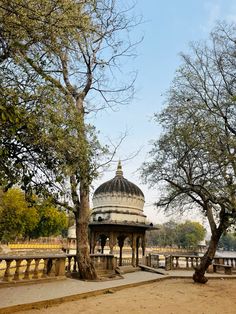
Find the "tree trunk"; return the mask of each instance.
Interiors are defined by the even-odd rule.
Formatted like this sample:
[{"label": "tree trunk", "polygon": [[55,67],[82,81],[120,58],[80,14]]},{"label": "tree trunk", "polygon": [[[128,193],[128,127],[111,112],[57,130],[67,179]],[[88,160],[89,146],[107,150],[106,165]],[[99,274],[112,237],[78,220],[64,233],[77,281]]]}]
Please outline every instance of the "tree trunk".
[{"label": "tree trunk", "polygon": [[84,111],[84,101],[85,93],[76,96],[76,106],[78,110],[78,138],[81,144],[81,159],[79,167],[79,174],[80,179],[79,182],[80,186],[79,193],[79,206],[77,207],[76,218],[76,225],[77,247],[77,260],[80,278],[83,279],[93,280],[97,279],[97,274],[94,266],[91,260],[90,255],[88,233],[90,215],[89,194],[89,188],[91,177],[89,170],[90,166],[90,161],[89,157],[91,153],[90,148],[90,144],[87,139],[86,128],[85,124]]},{"label": "tree trunk", "polygon": [[76,231],[77,243],[76,241],[77,247],[77,260],[79,273],[79,277],[82,279],[94,280],[97,279],[97,274],[94,266],[90,258],[89,250],[88,229],[89,219],[90,215],[89,200],[89,193],[84,189],[81,183],[80,190],[80,208],[76,215]]},{"label": "tree trunk", "polygon": [[218,243],[221,236],[223,232],[221,229],[217,229],[214,235],[212,234],[208,249],[207,250],[202,259],[200,265],[195,268],[195,272],[193,275],[193,280],[196,282],[205,284],[208,280],[205,276],[205,273],[208,268],[212,263],[213,258],[214,258]]}]

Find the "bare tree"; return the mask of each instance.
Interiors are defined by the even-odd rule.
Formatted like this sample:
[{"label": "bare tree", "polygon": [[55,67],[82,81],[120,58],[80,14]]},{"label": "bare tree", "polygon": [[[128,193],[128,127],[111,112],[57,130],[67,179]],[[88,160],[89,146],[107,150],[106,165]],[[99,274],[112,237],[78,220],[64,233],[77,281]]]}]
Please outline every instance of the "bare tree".
[{"label": "bare tree", "polygon": [[178,70],[172,86],[168,94],[166,108],[156,119],[164,126],[164,133],[155,143],[151,152],[152,160],[144,164],[143,174],[147,181],[154,185],[162,182],[162,195],[156,204],[167,209],[173,209],[183,211],[187,208],[198,209],[208,218],[211,231],[211,240],[207,251],[200,264],[196,269],[192,279],[198,282],[205,283],[207,279],[204,274],[214,257],[218,242],[221,236],[231,225],[235,223],[236,211],[235,195],[236,191],[236,159],[235,155],[236,149],[235,125],[236,115],[235,97],[236,87],[235,57],[236,45],[235,41],[236,25],[219,24],[210,36],[210,41],[206,43],[196,43],[191,45],[191,56],[182,53],[183,64]]}]

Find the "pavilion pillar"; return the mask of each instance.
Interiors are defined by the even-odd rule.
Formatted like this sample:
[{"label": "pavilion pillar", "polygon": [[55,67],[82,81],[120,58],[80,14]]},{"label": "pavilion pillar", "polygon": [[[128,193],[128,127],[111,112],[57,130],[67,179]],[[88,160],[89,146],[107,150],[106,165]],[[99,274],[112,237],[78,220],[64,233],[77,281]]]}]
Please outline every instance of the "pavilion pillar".
[{"label": "pavilion pillar", "polygon": [[142,255],[144,258],[145,255],[146,245],[146,241],[145,234],[142,238]]},{"label": "pavilion pillar", "polygon": [[138,266],[139,262],[139,248],[140,240],[139,242],[140,238],[138,237],[137,236],[136,243],[136,266]]},{"label": "pavilion pillar", "polygon": [[109,246],[110,250],[109,254],[113,254],[113,249],[116,242],[115,241],[115,237],[113,233],[111,232],[109,235]]},{"label": "pavilion pillar", "polygon": [[95,240],[95,236],[94,231],[91,230],[90,233],[90,254],[94,254],[96,244]]},{"label": "pavilion pillar", "polygon": [[132,240],[132,247],[131,245],[132,249],[132,266],[135,267],[136,265],[135,258],[136,244],[136,237],[133,233]]},{"label": "pavilion pillar", "polygon": [[106,235],[102,235],[100,236],[101,244],[101,253],[104,254],[104,248],[106,244],[107,235],[106,237]]},{"label": "pavilion pillar", "polygon": [[122,237],[118,237],[118,244],[120,249],[119,256],[119,266],[122,266],[122,251],[124,244],[124,238]]}]

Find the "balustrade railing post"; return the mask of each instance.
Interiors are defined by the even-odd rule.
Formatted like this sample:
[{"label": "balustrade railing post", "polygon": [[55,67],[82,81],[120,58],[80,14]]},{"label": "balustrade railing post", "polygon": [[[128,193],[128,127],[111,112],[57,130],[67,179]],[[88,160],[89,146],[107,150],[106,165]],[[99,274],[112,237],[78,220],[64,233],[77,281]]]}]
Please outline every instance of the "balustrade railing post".
[{"label": "balustrade railing post", "polygon": [[6,269],[4,274],[3,281],[10,281],[11,276],[10,271],[10,266],[13,260],[12,259],[10,260],[6,260]]},{"label": "balustrade railing post", "polygon": [[186,268],[189,269],[189,258],[187,257],[185,257],[186,261]]},{"label": "balustrade railing post", "polygon": [[75,255],[74,257],[74,263],[73,268],[73,272],[76,272],[77,270],[77,259]]},{"label": "balustrade railing post", "polygon": [[65,274],[65,258],[58,258],[56,261],[56,276],[64,276]]},{"label": "balustrade railing post", "polygon": [[55,258],[51,258],[50,260],[51,262],[50,269],[48,271],[48,276],[51,277],[55,277],[56,273],[56,260]]},{"label": "balustrade railing post", "polygon": [[68,256],[68,260],[67,271],[69,273],[71,273],[71,264],[72,256]]},{"label": "balustrade railing post", "polygon": [[30,275],[30,268],[32,260],[33,259],[27,259],[27,261],[26,270],[25,270],[23,279],[25,280],[29,280],[30,278],[29,273]]},{"label": "balustrade railing post", "polygon": [[44,258],[44,266],[42,276],[42,278],[46,278],[47,276],[47,270],[48,258]]},{"label": "balustrade railing post", "polygon": [[175,266],[177,270],[179,267],[179,257],[176,257],[176,266]]},{"label": "balustrade railing post", "polygon": [[194,266],[194,258],[193,257],[189,258],[191,259],[191,267],[193,270]]},{"label": "balustrade railing post", "polygon": [[15,273],[13,279],[16,281],[20,280],[20,268],[22,260],[23,259],[18,259],[20,260],[16,260],[16,266]]},{"label": "balustrade railing post", "polygon": [[35,267],[33,273],[32,279],[38,279],[39,277],[39,268],[38,270],[40,259],[38,258],[33,259],[35,260]]}]

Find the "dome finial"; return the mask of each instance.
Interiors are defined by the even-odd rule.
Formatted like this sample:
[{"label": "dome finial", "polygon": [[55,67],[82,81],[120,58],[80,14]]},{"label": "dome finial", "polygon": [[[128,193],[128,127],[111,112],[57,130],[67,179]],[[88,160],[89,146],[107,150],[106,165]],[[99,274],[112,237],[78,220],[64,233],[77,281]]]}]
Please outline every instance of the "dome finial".
[{"label": "dome finial", "polygon": [[119,160],[116,173],[116,176],[123,176],[122,165],[121,166],[121,161]]}]

